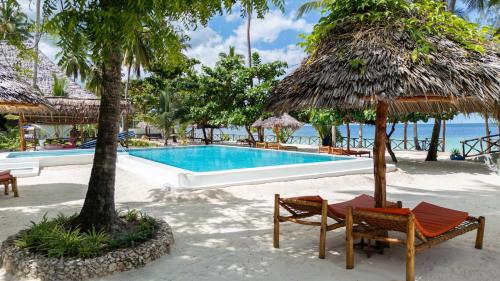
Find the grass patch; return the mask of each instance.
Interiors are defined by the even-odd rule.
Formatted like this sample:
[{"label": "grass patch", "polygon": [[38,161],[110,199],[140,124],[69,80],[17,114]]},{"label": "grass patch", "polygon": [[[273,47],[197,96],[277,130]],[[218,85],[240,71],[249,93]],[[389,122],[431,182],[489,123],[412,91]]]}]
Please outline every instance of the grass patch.
[{"label": "grass patch", "polygon": [[71,227],[71,222],[75,219],[77,215],[66,216],[61,214],[55,218],[49,220],[45,215],[39,223],[33,222],[30,228],[26,231],[15,241],[16,245],[22,248],[54,258],[66,257],[91,258],[101,255],[106,252],[117,248],[132,247],[153,238],[158,228],[158,222],[153,218],[136,210],[129,210],[123,214],[118,215],[123,221],[125,226],[121,232],[111,235],[103,231],[99,231],[95,229],[85,232],[81,231],[79,227]]}]

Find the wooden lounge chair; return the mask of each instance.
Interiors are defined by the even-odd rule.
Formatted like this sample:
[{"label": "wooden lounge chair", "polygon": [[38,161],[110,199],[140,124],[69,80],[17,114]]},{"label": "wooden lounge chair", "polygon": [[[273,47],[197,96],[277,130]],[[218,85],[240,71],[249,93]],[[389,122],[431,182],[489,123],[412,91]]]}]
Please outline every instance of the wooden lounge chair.
[{"label": "wooden lounge chair", "polygon": [[[476,249],[482,249],[485,223],[485,218],[481,217],[475,218],[470,216],[465,212],[445,208],[424,202],[422,202],[412,210],[405,208],[398,209],[380,208],[360,208],[354,209],[350,207],[347,208],[346,222],[346,268],[351,270],[354,266],[354,251],[353,240],[360,238],[366,238],[372,240],[406,245],[406,281],[415,281],[415,274],[414,265],[415,253],[433,246],[463,234],[477,229],[475,245]],[[401,232],[406,234],[406,239],[402,239],[394,237],[389,237],[386,235],[388,231],[394,231]]]},{"label": "wooden lounge chair", "polygon": [[15,177],[7,170],[8,171],[4,171],[0,172],[0,184],[3,184],[4,186],[4,194],[7,195],[8,195],[9,191],[9,183],[12,187],[12,190],[14,194],[14,197],[19,197],[18,189],[17,184],[17,178]]},{"label": "wooden lounge chair", "polygon": [[257,142],[256,144],[256,148],[264,148],[264,149],[268,148],[268,144],[265,142]]},{"label": "wooden lounge chair", "polygon": [[[326,244],[326,232],[345,226],[345,219],[346,211],[348,206],[357,207],[372,207],[376,204],[374,198],[365,194],[358,196],[351,200],[339,203],[329,205],[327,200],[322,199],[320,196],[306,196],[290,198],[282,198],[276,193],[274,207],[274,225],[273,246],[279,249],[279,231],[280,223],[287,221],[305,225],[319,226],[320,228],[319,258],[325,258]],[[396,207],[400,207],[402,202],[387,202],[387,206]],[[316,215],[320,216],[320,221],[315,221],[303,220],[306,218],[311,217]],[[280,206],[291,214],[290,216],[284,216],[280,215]],[[328,225],[327,220],[328,216],[336,222]]]},{"label": "wooden lounge chair", "polygon": [[344,155],[350,155],[354,156],[361,157],[364,155],[367,155],[370,159],[371,157],[371,153],[370,151],[356,150],[344,150]]},{"label": "wooden lounge chair", "polygon": [[329,154],[330,152],[331,147],[329,146],[320,146],[319,149],[319,151],[317,152],[321,153],[325,153]]},{"label": "wooden lounge chair", "polygon": [[283,149],[283,146],[281,144],[277,143],[267,143],[267,148],[270,149],[279,150]]}]

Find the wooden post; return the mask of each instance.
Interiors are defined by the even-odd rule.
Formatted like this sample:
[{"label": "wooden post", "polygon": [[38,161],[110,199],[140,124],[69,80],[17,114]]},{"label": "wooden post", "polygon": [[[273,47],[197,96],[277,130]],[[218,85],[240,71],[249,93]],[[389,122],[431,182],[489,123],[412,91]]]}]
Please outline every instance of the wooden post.
[{"label": "wooden post", "polygon": [[279,248],[279,222],[280,224],[279,217],[279,194],[275,194],[274,209],[274,220],[273,239],[273,244],[274,248]]},{"label": "wooden post", "polygon": [[415,223],[415,218],[413,214],[410,214],[408,218],[407,229],[406,250],[407,248],[406,259],[406,281],[414,281],[415,279]]},{"label": "wooden post", "polygon": [[481,216],[481,217],[478,218],[480,225],[477,231],[475,246],[476,249],[482,249],[483,243],[484,234],[485,224],[485,218]]},{"label": "wooden post", "polygon": [[407,132],[408,122],[404,122],[403,124],[404,132],[404,150],[407,150]]},{"label": "wooden post", "polygon": [[276,141],[276,143],[280,143],[279,137],[280,133],[279,131],[280,129],[279,127],[275,127]]},{"label": "wooden post", "polygon": [[353,227],[353,208],[349,205],[346,210],[346,218],[345,222],[346,226],[346,269],[353,269],[354,267],[354,248]]},{"label": "wooden post", "polygon": [[376,203],[375,207],[382,208],[386,208],[386,163],[385,159],[386,137],[387,117],[388,113],[388,104],[383,101],[378,101],[376,109],[376,125],[375,140],[373,152],[374,166],[374,172],[375,190],[374,195]]},{"label": "wooden post", "polygon": [[484,115],[485,127],[485,131],[486,135],[484,135],[488,138],[486,138],[487,144],[486,148],[488,154],[490,151],[490,139],[489,137],[491,133],[489,127],[489,116],[488,112],[485,112]]},{"label": "wooden post", "polygon": [[445,152],[446,142],[446,120],[442,120],[442,152]]},{"label": "wooden post", "polygon": [[19,125],[20,143],[20,151],[25,151],[26,147],[25,146],[25,136],[23,127],[24,125],[24,116],[22,113],[19,115],[19,119],[18,121]]},{"label": "wooden post", "polygon": [[337,128],[334,124],[331,128],[332,134],[332,147],[336,147],[337,145]]},{"label": "wooden post", "polygon": [[328,206],[328,201],[323,199],[322,204],[321,225],[320,234],[319,255],[320,260],[325,258],[326,246],[326,236],[327,226]]}]

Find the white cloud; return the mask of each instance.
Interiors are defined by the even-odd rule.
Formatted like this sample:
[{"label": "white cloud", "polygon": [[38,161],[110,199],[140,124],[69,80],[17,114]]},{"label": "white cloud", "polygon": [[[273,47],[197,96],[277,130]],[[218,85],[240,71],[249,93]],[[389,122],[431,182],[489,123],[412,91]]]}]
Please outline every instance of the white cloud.
[{"label": "white cloud", "polygon": [[[292,31],[296,33],[306,33],[312,31],[313,25],[303,19],[295,20],[292,12],[290,15],[284,15],[280,12],[276,10],[271,12],[263,19],[253,18],[251,28],[251,41],[253,46],[259,45],[259,48],[253,47],[251,51],[259,52],[264,62],[279,60],[286,61],[290,68],[295,68],[305,56],[302,49],[293,44],[281,47],[276,47],[277,41],[282,33],[286,31]],[[241,23],[233,32],[229,37],[225,38],[209,27],[199,29],[188,34],[191,38],[190,44],[192,48],[187,51],[188,55],[201,61],[204,65],[213,66],[218,59],[219,52],[225,52],[233,45],[236,49],[237,53],[247,55],[246,26],[246,21],[241,21]]]}]

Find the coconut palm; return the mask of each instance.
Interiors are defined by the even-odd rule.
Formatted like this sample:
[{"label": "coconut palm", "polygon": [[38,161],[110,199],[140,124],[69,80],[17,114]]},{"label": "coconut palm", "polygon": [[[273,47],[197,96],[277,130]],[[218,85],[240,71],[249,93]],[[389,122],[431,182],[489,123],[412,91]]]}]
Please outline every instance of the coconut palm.
[{"label": "coconut palm", "polygon": [[16,0],[6,0],[0,2],[0,40],[4,40],[20,42],[24,41],[30,37],[29,30],[28,20],[26,14],[23,13],[20,6]]},{"label": "coconut palm", "polygon": [[[240,0],[241,11],[241,15],[247,19],[246,33],[247,39],[247,48],[248,64],[250,68],[252,65],[251,36],[250,34],[251,30],[251,19],[254,12],[256,13],[258,18],[263,18],[265,14],[269,13],[269,6],[267,0]],[[284,0],[271,0],[270,2],[281,11],[284,12],[284,8],[285,2]]]},{"label": "coconut palm", "polygon": [[52,74],[53,80],[52,95],[58,97],[67,97],[68,95],[67,86],[68,88],[68,82],[66,77],[59,77],[54,74]]},{"label": "coconut palm", "polygon": [[79,77],[82,82],[85,81],[90,70],[89,64],[86,58],[86,54],[79,53],[77,48],[76,50],[73,49],[68,52],[60,52],[57,56],[59,59],[58,65],[64,70],[65,74],[69,77],[74,81]]},{"label": "coconut palm", "polygon": [[168,141],[171,132],[173,128],[177,121],[177,116],[176,111],[171,93],[163,90],[160,94],[159,102],[159,106],[157,114],[154,119],[154,124],[158,126],[158,127],[162,129],[165,140],[164,141],[165,146],[168,145]]},{"label": "coconut palm", "polygon": [[320,10],[324,8],[333,1],[329,0],[313,0],[308,2],[304,3],[298,8],[297,13],[297,18],[303,17],[306,14],[314,10]]}]

